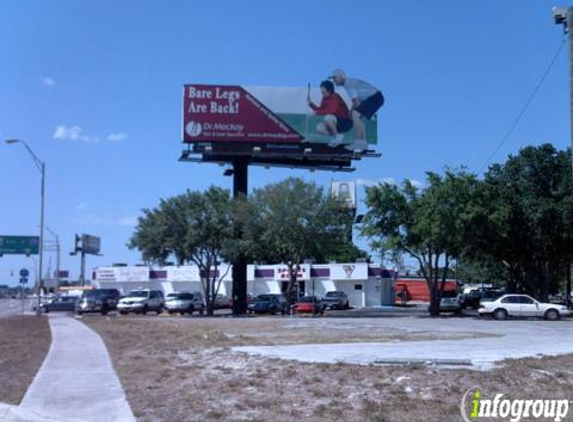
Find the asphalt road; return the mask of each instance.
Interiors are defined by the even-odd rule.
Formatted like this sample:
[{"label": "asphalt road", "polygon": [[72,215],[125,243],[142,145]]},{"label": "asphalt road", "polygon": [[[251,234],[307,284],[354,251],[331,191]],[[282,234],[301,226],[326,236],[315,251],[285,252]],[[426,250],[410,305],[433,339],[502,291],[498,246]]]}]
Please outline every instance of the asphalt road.
[{"label": "asphalt road", "polygon": [[[22,312],[22,304],[21,300],[13,299],[0,299],[0,318],[21,314]],[[29,312],[29,307],[25,306],[25,310]],[[26,305],[29,303],[26,299]]]}]

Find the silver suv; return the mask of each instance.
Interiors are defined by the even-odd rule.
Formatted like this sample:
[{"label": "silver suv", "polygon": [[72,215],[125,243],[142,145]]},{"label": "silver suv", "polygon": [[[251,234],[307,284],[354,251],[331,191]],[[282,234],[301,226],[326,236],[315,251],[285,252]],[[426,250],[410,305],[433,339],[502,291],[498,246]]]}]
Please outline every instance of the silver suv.
[{"label": "silver suv", "polygon": [[143,290],[134,290],[130,292],[124,297],[120,299],[117,308],[120,314],[125,314],[132,312],[139,314],[145,314],[149,311],[153,311],[159,314],[163,311],[164,299],[162,291],[145,289]]},{"label": "silver suv", "polygon": [[199,292],[188,293],[190,292],[178,292],[176,293],[169,293],[166,298],[164,306],[169,313],[169,314],[178,313],[182,315],[186,313],[191,314],[195,311],[203,315],[205,306],[202,294]]}]

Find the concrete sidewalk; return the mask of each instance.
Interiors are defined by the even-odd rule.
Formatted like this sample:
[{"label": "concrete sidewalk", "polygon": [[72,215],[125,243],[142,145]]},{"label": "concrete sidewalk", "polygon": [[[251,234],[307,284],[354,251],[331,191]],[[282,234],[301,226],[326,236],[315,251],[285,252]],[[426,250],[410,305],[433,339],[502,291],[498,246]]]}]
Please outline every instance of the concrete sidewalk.
[{"label": "concrete sidewalk", "polygon": [[136,420],[127,402],[124,391],[112,365],[108,352],[101,338],[93,331],[72,317],[63,315],[50,315],[50,326],[52,334],[52,341],[50,349],[41,367],[19,406],[0,406],[0,420],[10,422],[135,422]]}]

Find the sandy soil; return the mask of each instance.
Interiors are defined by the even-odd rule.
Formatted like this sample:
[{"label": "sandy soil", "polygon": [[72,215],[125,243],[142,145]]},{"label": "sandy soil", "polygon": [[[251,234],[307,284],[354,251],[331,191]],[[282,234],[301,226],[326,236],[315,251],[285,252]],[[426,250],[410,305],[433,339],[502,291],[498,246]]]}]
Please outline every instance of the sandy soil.
[{"label": "sandy soil", "polygon": [[46,317],[28,316],[12,316],[0,319],[0,402],[12,404],[19,404],[27,389],[45,358],[51,342],[50,328]]},{"label": "sandy soil", "polygon": [[109,349],[135,415],[142,422],[220,421],[285,422],[304,421],[323,422],[335,420],[350,422],[428,421],[443,422],[461,420],[459,406],[462,395],[470,388],[480,386],[484,395],[499,393],[516,398],[570,398],[573,384],[573,355],[550,358],[506,361],[503,367],[488,372],[428,367],[420,364],[387,366],[335,364],[309,364],[230,353],[229,346],[291,344],[300,342],[365,341],[397,341],[405,339],[453,338],[454,333],[407,332],[367,326],[363,329],[324,329],[324,322],[313,329],[313,323],[279,319],[259,319],[197,318],[189,321],[157,318],[135,318],[93,317],[82,320],[101,334]]}]

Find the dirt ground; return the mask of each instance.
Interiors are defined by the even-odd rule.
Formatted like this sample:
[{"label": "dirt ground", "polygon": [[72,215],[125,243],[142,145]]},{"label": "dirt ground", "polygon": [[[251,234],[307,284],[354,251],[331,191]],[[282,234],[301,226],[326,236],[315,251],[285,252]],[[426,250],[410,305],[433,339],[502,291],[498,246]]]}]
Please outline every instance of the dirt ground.
[{"label": "dirt ground", "polygon": [[300,342],[391,341],[442,338],[452,338],[452,333],[405,332],[369,327],[344,331],[317,329],[308,320],[303,323],[281,319],[262,319],[198,318],[186,321],[182,319],[91,317],[82,320],[101,334],[109,349],[133,410],[139,422],[244,421],[261,422],[290,421],[399,422],[405,421],[444,422],[461,420],[459,405],[463,395],[469,388],[480,387],[484,396],[502,393],[508,398],[570,398],[573,385],[573,355],[535,359],[509,360],[501,368],[486,372],[463,369],[449,369],[430,367],[421,364],[388,366],[336,364],[310,364],[251,356],[230,352],[229,346],[291,344]]},{"label": "dirt ground", "polygon": [[49,324],[46,317],[28,316],[13,316],[0,319],[0,402],[11,404],[19,404],[47,354],[51,341]]}]

